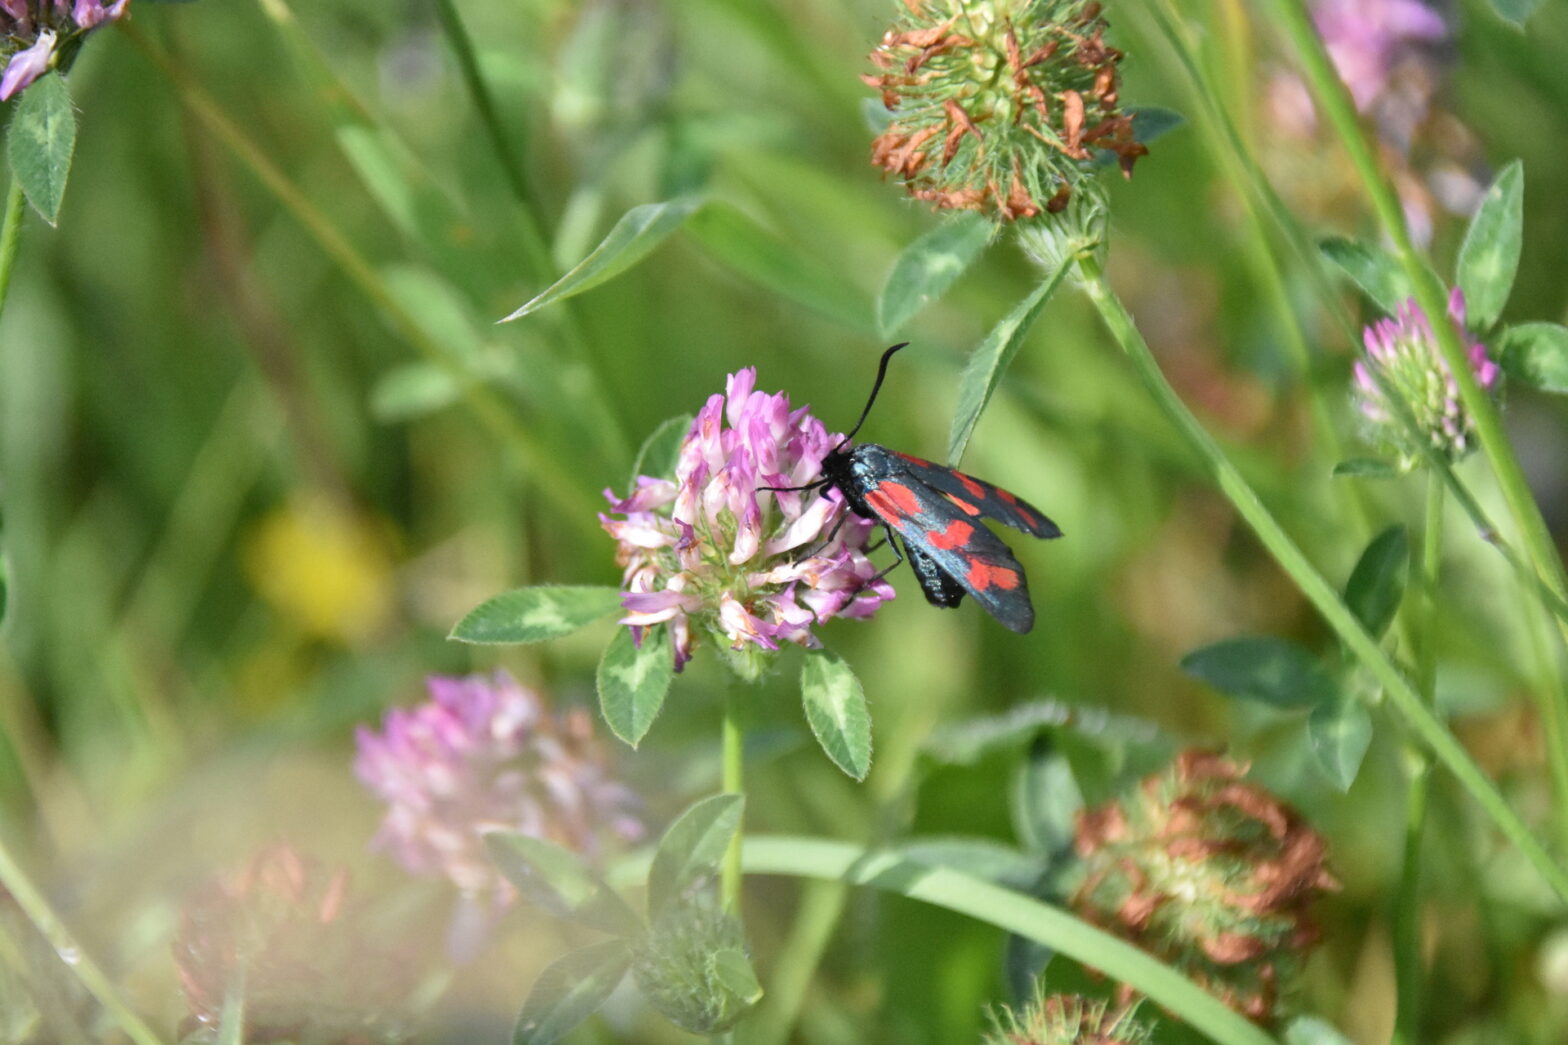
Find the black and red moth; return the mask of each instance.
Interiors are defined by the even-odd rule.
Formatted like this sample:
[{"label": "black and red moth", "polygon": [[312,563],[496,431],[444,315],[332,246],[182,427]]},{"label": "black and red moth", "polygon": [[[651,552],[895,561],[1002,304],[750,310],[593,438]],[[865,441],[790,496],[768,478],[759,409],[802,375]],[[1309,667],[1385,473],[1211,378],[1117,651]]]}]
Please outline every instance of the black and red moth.
[{"label": "black and red moth", "polygon": [[837,488],[855,514],[881,524],[897,559],[883,575],[906,557],[928,601],[938,607],[956,607],[966,592],[999,622],[1014,632],[1027,633],[1033,626],[1034,614],[1023,569],[1006,544],[979,521],[988,518],[1038,538],[1059,538],[1063,532],[1043,514],[1008,491],[954,469],[866,442],[846,447],[865,422],[883,382],[890,358],[908,342],[892,346],[882,356],[870,397],[856,425],[823,460],[821,479],[796,489]]}]

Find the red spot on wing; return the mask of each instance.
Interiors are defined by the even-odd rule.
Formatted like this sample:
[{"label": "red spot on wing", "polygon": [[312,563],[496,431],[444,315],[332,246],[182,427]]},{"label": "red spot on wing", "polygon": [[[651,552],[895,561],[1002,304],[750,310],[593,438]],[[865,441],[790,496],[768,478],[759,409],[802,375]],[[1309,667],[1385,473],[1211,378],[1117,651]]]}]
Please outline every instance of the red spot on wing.
[{"label": "red spot on wing", "polygon": [[931,467],[931,462],[911,455],[900,453],[895,451],[895,455],[915,465],[922,467]]},{"label": "red spot on wing", "polygon": [[1019,506],[1018,498],[1008,490],[1000,488],[996,491],[1000,498],[1010,505],[1017,507]]},{"label": "red spot on wing", "polygon": [[914,492],[902,484],[888,480],[881,481],[873,492],[895,508],[898,514],[906,516],[918,514],[922,509],[919,500]]},{"label": "red spot on wing", "polygon": [[984,499],[986,495],[985,488],[969,476],[958,472],[953,473],[971,497],[978,499]]},{"label": "red spot on wing", "polygon": [[898,511],[892,499],[879,488],[866,493],[865,500],[868,506],[886,522],[896,528],[903,529],[908,517]]},{"label": "red spot on wing", "polygon": [[965,513],[971,516],[977,516],[981,514],[981,510],[977,507],[951,494],[944,493],[943,496],[947,499],[955,506]]},{"label": "red spot on wing", "polygon": [[966,579],[975,591],[984,591],[993,586],[1007,590],[1017,589],[1019,582],[1018,572],[1008,568],[991,564],[977,558],[972,560],[966,574]]},{"label": "red spot on wing", "polygon": [[953,519],[941,530],[933,529],[927,533],[927,539],[935,549],[949,550],[963,546],[974,533],[974,526],[962,520]]}]

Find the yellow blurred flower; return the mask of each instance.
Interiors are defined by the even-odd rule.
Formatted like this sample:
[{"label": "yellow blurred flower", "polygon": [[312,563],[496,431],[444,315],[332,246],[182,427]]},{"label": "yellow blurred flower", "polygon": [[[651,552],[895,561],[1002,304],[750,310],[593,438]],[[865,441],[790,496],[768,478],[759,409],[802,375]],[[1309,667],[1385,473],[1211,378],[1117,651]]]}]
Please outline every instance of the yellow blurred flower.
[{"label": "yellow blurred flower", "polygon": [[393,537],[385,523],[352,510],[321,494],[299,495],[261,520],[244,540],[243,563],[247,577],[259,595],[281,615],[310,636],[351,645],[367,640],[386,625],[394,608]]}]

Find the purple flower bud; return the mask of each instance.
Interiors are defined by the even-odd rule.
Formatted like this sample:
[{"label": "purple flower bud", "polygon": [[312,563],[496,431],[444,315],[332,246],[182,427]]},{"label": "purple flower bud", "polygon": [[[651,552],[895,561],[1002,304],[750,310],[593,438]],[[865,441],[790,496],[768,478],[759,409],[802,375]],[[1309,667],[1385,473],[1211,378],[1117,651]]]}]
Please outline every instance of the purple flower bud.
[{"label": "purple flower bud", "polygon": [[[1455,461],[1472,449],[1472,425],[1460,399],[1458,384],[1438,346],[1430,322],[1412,298],[1398,307],[1395,317],[1378,320],[1363,330],[1364,357],[1354,364],[1354,396],[1375,440],[1399,455],[1401,468],[1410,469],[1419,461],[1428,445]],[[1463,294],[1456,287],[1449,297],[1448,318],[1465,342],[1471,370],[1480,386],[1489,392],[1496,388],[1502,373],[1485,348],[1465,331],[1466,313]],[[1391,403],[1392,396],[1402,403],[1414,428]]]},{"label": "purple flower bud", "polygon": [[729,375],[725,394],[709,397],[680,446],[674,477],[639,477],[632,493],[623,499],[606,490],[611,512],[600,516],[604,529],[618,541],[618,560],[625,568],[622,622],[636,629],[666,624],[671,630],[677,670],[690,658],[695,638],[694,623],[733,652],[775,651],[785,642],[817,647],[812,627],[834,615],[865,618],[895,594],[863,552],[873,524],[846,510],[838,491],[758,491],[761,486],[801,486],[819,478],[823,460],[839,441],[806,408],[792,409],[787,395],[756,392],[754,367]]},{"label": "purple flower bud", "polygon": [[481,836],[488,830],[511,830],[550,840],[593,858],[606,838],[634,841],[643,834],[635,796],[611,774],[587,713],[578,708],[563,715],[552,714],[539,694],[521,686],[503,671],[492,676],[432,677],[426,681],[431,700],[411,708],[389,710],[380,733],[361,727],[356,734],[355,774],[389,807],[374,844],[389,849],[405,868],[416,874],[444,874],[468,896],[494,891],[500,903],[512,896],[485,853]]},{"label": "purple flower bud", "polygon": [[56,41],[55,31],[45,29],[39,33],[33,45],[12,55],[0,79],[0,101],[7,100],[33,82],[50,68]]}]

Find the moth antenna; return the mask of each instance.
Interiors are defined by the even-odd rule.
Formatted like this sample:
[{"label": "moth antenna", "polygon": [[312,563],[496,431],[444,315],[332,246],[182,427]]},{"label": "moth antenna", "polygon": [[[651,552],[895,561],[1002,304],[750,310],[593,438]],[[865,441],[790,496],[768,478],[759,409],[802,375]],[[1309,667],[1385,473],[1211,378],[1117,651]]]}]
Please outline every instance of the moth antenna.
[{"label": "moth antenna", "polygon": [[886,374],[891,357],[900,350],[908,346],[909,342],[902,342],[892,346],[884,352],[880,359],[876,378],[868,400],[856,424],[834,449],[835,453],[849,442],[864,424],[875,401]]}]

